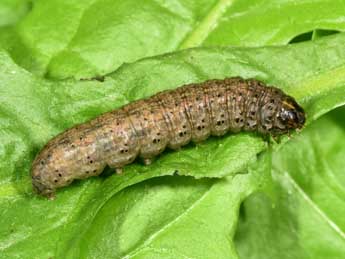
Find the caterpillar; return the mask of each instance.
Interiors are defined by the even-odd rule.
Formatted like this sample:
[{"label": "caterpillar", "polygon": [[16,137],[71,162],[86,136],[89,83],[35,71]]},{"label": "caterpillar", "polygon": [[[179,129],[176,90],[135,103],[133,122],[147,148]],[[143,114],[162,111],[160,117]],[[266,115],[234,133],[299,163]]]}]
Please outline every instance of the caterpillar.
[{"label": "caterpillar", "polygon": [[141,157],[146,165],[150,164],[153,158],[162,152],[167,147],[176,150],[192,141],[197,143],[206,139],[211,135],[220,136],[228,132],[254,131],[275,136],[287,133],[292,130],[302,128],[305,121],[305,114],[303,109],[291,96],[287,95],[281,90],[272,86],[266,86],[263,82],[253,79],[243,79],[239,77],[221,79],[216,79],[203,82],[184,85],[173,90],[162,91],[148,98],[135,101],[125,105],[120,108],[103,114],[85,123],[73,127],[58,135],[48,142],[37,156],[33,162],[31,172],[33,188],[37,193],[50,198],[54,197],[56,189],[70,184],[75,179],[81,179],[100,174],[107,165],[120,173],[125,165],[130,164],[137,156]]}]

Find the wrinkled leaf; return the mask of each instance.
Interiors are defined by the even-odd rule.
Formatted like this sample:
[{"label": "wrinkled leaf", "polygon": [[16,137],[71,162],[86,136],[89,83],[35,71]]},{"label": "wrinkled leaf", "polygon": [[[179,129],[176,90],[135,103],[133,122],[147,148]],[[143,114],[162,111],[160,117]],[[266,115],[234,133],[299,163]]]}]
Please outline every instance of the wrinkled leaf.
[{"label": "wrinkled leaf", "polygon": [[[238,206],[251,184],[246,176],[242,175],[226,180],[194,180],[188,177],[168,177],[151,180],[126,189],[115,196],[104,205],[87,228],[86,232],[66,243],[62,248],[58,249],[58,254],[63,258],[137,258],[232,258],[236,258],[236,253],[231,238],[236,226]],[[213,242],[205,242],[205,235]]]},{"label": "wrinkled leaf", "polygon": [[[93,117],[100,113],[120,106],[135,99],[150,95],[164,89],[173,88],[185,83],[201,81],[212,78],[222,78],[229,76],[255,77],[280,87],[297,98],[306,109],[310,122],[329,110],[344,103],[345,66],[344,61],[345,52],[343,48],[345,35],[338,35],[323,40],[290,46],[246,49],[238,48],[209,48],[188,50],[172,54],[145,59],[125,66],[108,76],[104,82],[72,80],[57,82],[40,79],[18,67],[5,52],[1,52],[0,95],[0,129],[1,183],[0,194],[1,218],[6,220],[0,227],[0,242],[1,256],[8,258],[16,256],[20,258],[45,257],[53,256],[57,253],[66,256],[82,253],[86,255],[91,248],[84,242],[97,228],[92,228],[94,220],[98,221],[104,213],[111,213],[112,196],[118,204],[122,198],[114,195],[126,187],[150,178],[174,173],[198,177],[221,177],[245,171],[247,165],[254,162],[258,153],[266,148],[266,143],[258,136],[244,133],[218,138],[213,138],[197,147],[189,146],[179,152],[166,152],[149,167],[136,163],[125,168],[126,174],[122,176],[98,177],[78,182],[58,192],[58,198],[52,202],[32,195],[30,183],[29,170],[30,164],[36,152],[54,135],[70,126]],[[227,204],[230,215],[235,212],[243,197],[255,189],[255,180],[244,180],[252,183],[247,187],[234,184],[232,194],[223,195],[225,200],[218,200],[220,205]],[[124,233],[126,237],[119,253],[132,254],[138,246],[134,237]],[[230,235],[235,230],[218,222],[223,232],[215,235],[219,238]],[[196,192],[195,196],[181,206],[188,207],[204,189],[196,186],[191,193]],[[152,243],[153,248],[159,242],[176,238],[180,235],[176,229],[176,233],[168,233],[166,238],[160,239]],[[233,254],[232,242],[224,244],[224,254]],[[159,225],[140,236],[143,240],[156,231]],[[161,215],[161,226],[170,221],[169,215]],[[98,234],[104,238],[98,242],[106,242],[107,236],[102,235],[100,227]],[[233,201],[230,195],[241,195],[241,199]],[[232,215],[229,222],[231,226],[237,221]],[[166,259],[178,252],[174,250],[171,254],[167,253]],[[219,221],[211,213],[210,220]],[[178,209],[176,216],[183,212]],[[105,244],[105,249],[112,249]],[[213,185],[205,188],[213,189]],[[202,217],[202,213],[194,212]]]}]

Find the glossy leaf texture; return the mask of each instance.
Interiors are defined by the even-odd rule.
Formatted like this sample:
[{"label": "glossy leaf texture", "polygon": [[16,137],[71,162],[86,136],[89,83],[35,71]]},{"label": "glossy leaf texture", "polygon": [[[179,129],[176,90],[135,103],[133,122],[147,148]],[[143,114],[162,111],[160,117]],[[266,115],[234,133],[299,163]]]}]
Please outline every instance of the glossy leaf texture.
[{"label": "glossy leaf texture", "polygon": [[[133,0],[81,0],[37,0],[32,3],[31,11],[21,20],[10,28],[0,30],[0,42],[10,53],[16,63],[34,73],[54,78],[90,78],[111,72],[124,63],[132,62],[141,58],[196,46],[254,46],[286,44],[301,34],[313,34],[311,38],[315,39],[324,34],[345,31],[345,22],[343,18],[344,5],[342,0],[319,0],[315,1],[303,0],[266,1],[262,0],[176,0],[172,1],[152,0],[137,1]],[[307,40],[303,37],[295,41]]]},{"label": "glossy leaf texture", "polygon": [[[125,168],[125,175],[97,177],[75,183],[59,192],[56,200],[49,202],[32,194],[29,172],[30,164],[38,150],[54,135],[73,125],[94,117],[102,112],[116,108],[130,101],[187,83],[234,76],[254,77],[281,88],[295,97],[305,108],[308,115],[308,124],[330,110],[345,103],[345,53],[344,49],[345,35],[339,34],[316,41],[279,47],[243,48],[225,48],[220,47],[192,49],[145,59],[124,66],[107,76],[104,82],[71,80],[53,81],[40,78],[19,67],[4,50],[0,54],[0,100],[0,158],[0,200],[2,225],[0,223],[0,258],[43,258],[47,257],[68,258],[84,257],[97,258],[101,253],[114,254],[114,258],[175,258],[183,255],[187,258],[215,258],[211,255],[217,252],[220,258],[233,258],[237,256],[232,240],[235,230],[238,209],[242,201],[265,181],[256,170],[267,163],[257,163],[257,155],[268,147],[261,137],[244,133],[231,135],[221,138],[213,138],[195,148],[192,144],[179,152],[166,152],[150,166],[143,166],[139,161]],[[281,144],[274,144],[277,149],[288,140],[284,137]],[[216,242],[209,242],[207,235],[211,235]],[[168,176],[148,180],[155,177],[172,174],[176,177]],[[224,178],[196,180],[189,177],[199,178]],[[247,170],[248,165],[255,165],[253,170]],[[190,238],[195,242],[185,243]],[[171,204],[162,208],[162,204]]]}]

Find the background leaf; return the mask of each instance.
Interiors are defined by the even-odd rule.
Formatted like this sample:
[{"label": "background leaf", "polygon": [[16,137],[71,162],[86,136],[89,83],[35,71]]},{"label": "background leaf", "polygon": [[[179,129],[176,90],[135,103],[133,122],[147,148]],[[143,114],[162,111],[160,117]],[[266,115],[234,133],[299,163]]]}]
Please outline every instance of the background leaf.
[{"label": "background leaf", "polygon": [[343,14],[343,0],[320,0],[311,2],[307,0],[294,1],[290,0],[280,1],[247,0],[243,1],[225,0],[192,0],[157,1],[149,0],[141,1],[140,6],[136,0],[90,0],[84,1],[72,0],[37,0],[34,4],[31,12],[10,31],[4,32],[0,39],[10,52],[16,62],[30,71],[56,78],[74,77],[79,78],[91,77],[111,72],[125,62],[132,62],[140,58],[164,53],[189,47],[219,45],[258,46],[266,44],[286,44],[297,35],[318,29],[340,31],[345,30],[345,22],[340,18]]}]

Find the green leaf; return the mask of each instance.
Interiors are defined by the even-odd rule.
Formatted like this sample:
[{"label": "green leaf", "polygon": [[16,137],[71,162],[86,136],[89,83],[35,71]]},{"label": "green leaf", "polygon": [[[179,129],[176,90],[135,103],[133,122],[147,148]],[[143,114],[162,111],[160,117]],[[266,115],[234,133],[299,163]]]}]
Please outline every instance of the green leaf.
[{"label": "green leaf", "polygon": [[345,190],[343,184],[345,179],[343,174],[345,165],[344,157],[345,149],[345,129],[344,118],[345,106],[330,113],[313,123],[300,135],[296,137],[273,156],[273,172],[275,197],[273,201],[262,194],[255,194],[244,202],[238,230],[235,241],[241,258],[311,258],[315,259],[322,258],[343,258],[345,251],[345,221],[343,216],[345,212]]},{"label": "green leaf", "polygon": [[159,1],[147,0],[143,1],[129,0],[124,1],[104,0],[89,0],[85,1],[71,0],[38,0],[34,3],[32,11],[13,28],[12,32],[3,33],[0,38],[18,64],[33,72],[55,78],[64,78],[68,77],[83,78],[106,74],[114,70],[124,63],[131,62],[143,57],[161,54],[180,49],[199,46],[224,45],[252,46],[285,44],[295,37],[309,31],[314,31],[318,29],[340,31],[345,30],[345,22],[339,18],[343,16],[342,0],[320,0],[312,2],[307,0],[293,1],[279,1],[247,0],[242,1],[226,0],[193,0]]},{"label": "green leaf", "polygon": [[[237,210],[244,195],[251,186],[246,176],[242,175],[238,177],[221,180],[195,180],[189,177],[166,177],[150,180],[126,189],[120,192],[106,203],[95,216],[92,222],[84,226],[87,230],[71,240],[58,249],[58,257],[65,258],[162,258],[237,258],[236,252],[229,236],[233,235],[237,220]],[[205,235],[213,242],[205,242]]]},{"label": "green leaf", "polygon": [[[43,258],[59,254],[68,256],[87,255],[91,245],[84,245],[90,234],[102,236],[102,228],[93,227],[94,220],[102,224],[102,217],[112,213],[112,198],[125,206],[120,191],[129,186],[157,176],[170,175],[178,170],[177,174],[200,177],[232,177],[239,172],[246,172],[247,165],[256,161],[256,156],[268,146],[260,137],[253,134],[242,133],[219,138],[213,138],[196,147],[189,146],[179,152],[166,152],[149,167],[136,163],[126,167],[124,176],[96,177],[75,183],[59,191],[56,201],[49,202],[32,194],[29,173],[30,164],[38,150],[54,135],[75,124],[94,117],[102,112],[113,109],[133,100],[186,83],[203,81],[207,79],[235,76],[254,77],[279,87],[296,97],[306,109],[309,123],[322,114],[345,102],[345,53],[344,49],[345,35],[339,34],[322,40],[282,47],[244,48],[207,48],[193,49],[146,59],[125,66],[105,78],[105,82],[89,81],[52,81],[41,79],[18,67],[5,52],[0,52],[0,132],[0,201],[2,222],[0,226],[0,257]],[[218,240],[223,240],[234,232],[233,227],[236,222],[236,210],[243,199],[257,188],[259,174],[236,175],[248,183],[247,187],[236,182],[218,186],[218,181],[204,180],[204,188],[194,183],[189,192],[192,198],[177,206],[188,208],[207,189],[215,190],[216,196],[226,195],[217,201],[215,212],[227,204],[230,219],[227,226],[216,215],[192,210],[192,219],[205,217],[218,226],[212,235]],[[158,253],[155,247],[167,240],[174,240],[174,248],[180,245],[177,238],[181,232],[177,229],[171,229],[172,233],[163,231],[163,239],[159,238],[151,244],[153,250],[148,250],[148,237],[170,221],[170,209],[159,215],[161,220],[157,226],[150,227],[139,236],[144,243],[141,249],[135,237],[125,232],[119,254],[130,254],[139,252],[142,257]],[[219,255],[234,255],[233,245],[231,241],[219,247]],[[198,247],[208,246],[207,239],[203,238],[204,242],[185,253],[198,256]],[[208,226],[198,229],[191,225],[190,238],[195,232],[204,235]],[[176,256],[177,250],[171,251],[161,251],[167,259]],[[190,221],[178,221],[180,228],[187,227]],[[128,215],[124,212],[122,220],[118,218],[113,222],[125,222]],[[186,213],[176,207],[175,217]],[[207,195],[209,202],[216,202],[216,197]],[[128,201],[135,205],[134,197],[129,194]],[[156,183],[166,186],[165,178]],[[111,249],[109,244],[104,244],[103,249]],[[108,253],[115,253],[116,245]],[[119,226],[113,226],[117,232]],[[201,204],[207,207],[209,203]]]},{"label": "green leaf", "polygon": [[219,20],[215,28],[208,36],[203,43],[203,45],[220,45],[255,46],[285,44],[290,43],[296,36],[315,31],[325,35],[345,30],[345,23],[339,20],[343,12],[342,1],[323,0],[309,1],[271,1],[259,0],[255,1],[249,0],[243,1],[233,1],[233,5],[229,7],[225,13],[223,14],[224,18]]},{"label": "green leaf", "polygon": [[[323,118],[321,122],[311,123],[322,115],[345,102],[344,34],[318,41],[322,37],[344,30],[342,1],[264,1],[260,0],[164,1],[131,1],[90,0],[86,1],[66,0],[35,1],[3,0],[0,7],[0,43],[9,53],[0,50],[0,258],[95,258],[104,257],[127,258],[237,258],[235,246],[243,258],[342,258],[344,253],[343,234],[343,176],[339,170],[343,168],[343,110]],[[165,152],[150,166],[145,167],[139,163],[126,167],[124,176],[102,176],[75,183],[59,191],[56,201],[50,202],[32,195],[29,168],[35,154],[53,136],[69,127],[136,99],[187,83],[227,76],[254,77],[281,88],[298,99],[307,111],[308,118],[306,130],[290,144],[282,146],[289,139],[285,138],[266,153],[267,143],[253,134],[238,134],[210,140],[196,147],[191,145],[178,152]],[[111,72],[124,63],[134,61],[140,58],[195,46],[231,45],[248,46],[287,44],[287,42],[316,41],[284,47],[244,48],[211,48],[195,49],[142,60],[122,67],[106,77],[105,82],[68,80],[60,82],[45,80],[31,73],[60,78],[73,77],[78,78],[91,77]],[[272,210],[272,201],[262,195],[257,195],[247,201],[241,212],[241,221],[235,245],[232,240],[236,229],[239,206],[246,197],[257,190],[265,190],[276,204]],[[274,182],[270,181],[271,151],[274,155]],[[221,179],[204,179],[212,176]]]},{"label": "green leaf", "polygon": [[14,24],[19,21],[22,17],[26,15],[29,10],[31,5],[31,1],[29,0],[2,0],[0,3],[0,29],[2,25],[3,26],[6,26]]}]

